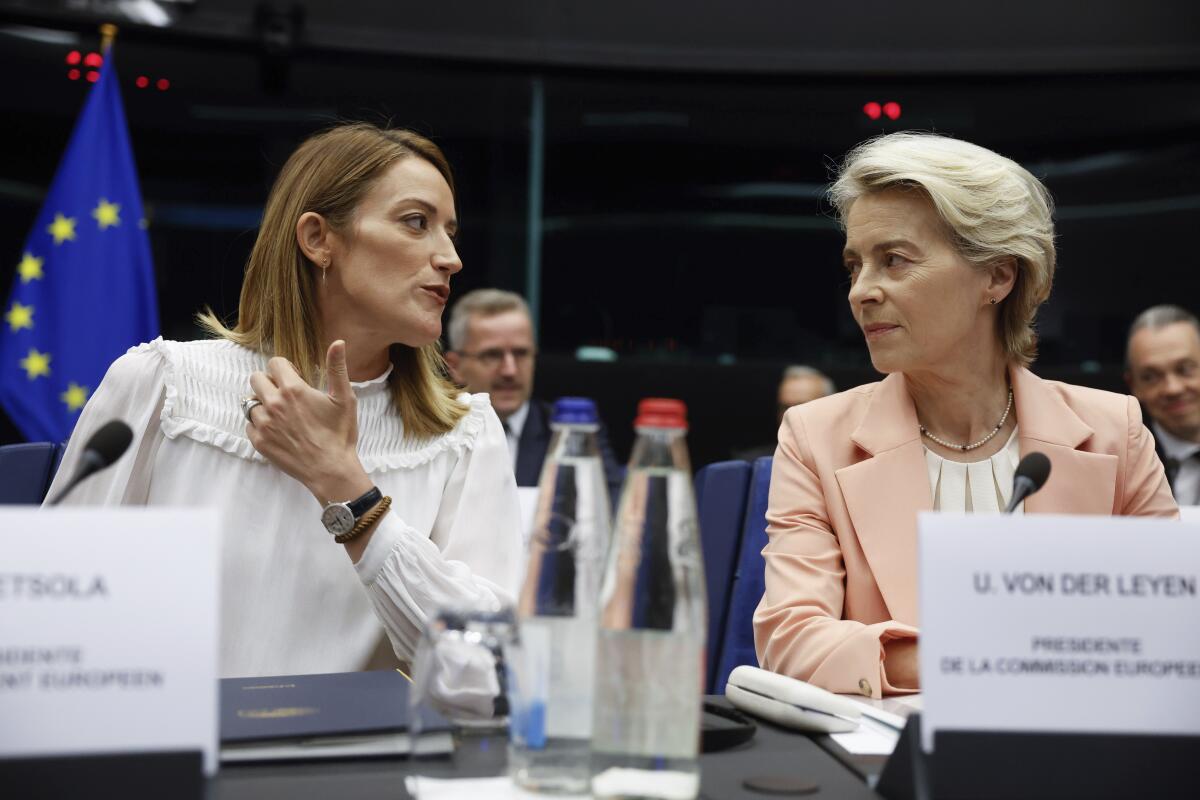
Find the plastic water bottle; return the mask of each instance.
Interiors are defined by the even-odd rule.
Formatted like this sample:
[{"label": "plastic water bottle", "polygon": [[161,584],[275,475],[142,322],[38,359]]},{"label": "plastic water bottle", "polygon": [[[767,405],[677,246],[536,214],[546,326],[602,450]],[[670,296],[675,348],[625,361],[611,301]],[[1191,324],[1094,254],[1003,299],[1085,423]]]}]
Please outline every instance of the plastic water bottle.
[{"label": "plastic water bottle", "polygon": [[601,591],[597,655],[591,790],[595,798],[695,798],[700,790],[698,757],[705,649],[706,596],[691,470],[686,447],[686,406],[678,400],[647,399],[640,402],[635,427],[638,434],[620,500]]},{"label": "plastic water bottle", "polygon": [[518,602],[519,640],[509,656],[510,730],[510,772],[517,783],[525,788],[557,792],[585,792],[589,784],[589,746],[592,733],[592,713],[599,588],[610,535],[610,505],[597,435],[599,424],[593,401],[582,398],[561,398],[556,402],[551,421],[553,434],[541,475],[524,583]]}]

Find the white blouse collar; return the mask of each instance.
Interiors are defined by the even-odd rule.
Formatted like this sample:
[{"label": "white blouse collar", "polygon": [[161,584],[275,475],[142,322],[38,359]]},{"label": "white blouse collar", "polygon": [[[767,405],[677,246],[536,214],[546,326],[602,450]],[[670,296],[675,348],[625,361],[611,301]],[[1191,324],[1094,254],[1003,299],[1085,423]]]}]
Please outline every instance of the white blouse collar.
[{"label": "white blouse collar", "polygon": [[351,386],[358,394],[369,390],[374,387],[386,386],[388,380],[394,369],[394,365],[389,362],[388,366],[379,376],[363,381],[351,381]]}]

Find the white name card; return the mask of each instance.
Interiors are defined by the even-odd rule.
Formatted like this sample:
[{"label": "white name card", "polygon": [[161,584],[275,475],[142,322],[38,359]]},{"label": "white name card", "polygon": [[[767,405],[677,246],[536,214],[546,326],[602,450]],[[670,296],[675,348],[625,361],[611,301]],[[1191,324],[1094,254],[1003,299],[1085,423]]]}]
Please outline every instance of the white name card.
[{"label": "white name card", "polygon": [[105,508],[36,509],[0,507],[0,726],[0,758],[178,750],[203,751],[207,775],[217,768],[218,520],[215,509]]},{"label": "white name card", "polygon": [[923,703],[923,747],[931,751],[934,731],[961,730],[1167,734],[1200,734],[1200,525],[1161,519],[1042,515],[1018,517],[927,513],[920,516],[920,669]]}]

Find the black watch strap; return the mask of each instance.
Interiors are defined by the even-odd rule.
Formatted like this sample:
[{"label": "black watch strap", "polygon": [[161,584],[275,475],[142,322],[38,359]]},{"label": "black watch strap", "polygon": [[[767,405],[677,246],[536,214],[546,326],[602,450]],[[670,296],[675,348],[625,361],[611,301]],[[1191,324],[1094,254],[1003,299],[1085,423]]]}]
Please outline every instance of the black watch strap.
[{"label": "black watch strap", "polygon": [[372,488],[354,500],[350,501],[346,504],[356,521],[360,519],[367,512],[382,500],[382,493],[378,487],[372,485]]}]

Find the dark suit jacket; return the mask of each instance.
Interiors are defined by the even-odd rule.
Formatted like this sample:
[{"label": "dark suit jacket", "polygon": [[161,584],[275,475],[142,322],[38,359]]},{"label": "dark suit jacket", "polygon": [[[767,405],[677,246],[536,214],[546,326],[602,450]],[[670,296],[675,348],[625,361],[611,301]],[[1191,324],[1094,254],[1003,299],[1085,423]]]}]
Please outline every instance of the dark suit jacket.
[{"label": "dark suit jacket", "polygon": [[[1148,421],[1147,426],[1154,440],[1156,454],[1164,466],[1164,470],[1173,495],[1179,500],[1176,490],[1176,481],[1181,465],[1179,461],[1167,455],[1155,426]],[[1150,420],[1144,405],[1142,409],[1145,420]]]},{"label": "dark suit jacket", "polygon": [[[527,416],[519,438],[515,473],[517,486],[537,486],[552,433],[550,425],[553,409],[551,404],[531,398]],[[624,475],[624,470],[613,453],[604,424],[601,421],[598,433],[598,442],[602,457],[611,501],[615,503]]]}]

